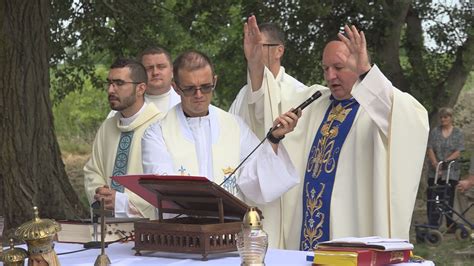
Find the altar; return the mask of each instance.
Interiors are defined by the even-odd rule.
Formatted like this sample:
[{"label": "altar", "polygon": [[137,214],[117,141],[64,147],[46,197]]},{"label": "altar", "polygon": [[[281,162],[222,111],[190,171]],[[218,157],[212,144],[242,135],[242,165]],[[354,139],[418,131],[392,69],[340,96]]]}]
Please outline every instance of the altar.
[{"label": "altar", "polygon": [[[208,261],[202,261],[200,255],[194,254],[164,253],[166,252],[142,252],[144,256],[135,256],[135,251],[133,250],[134,242],[126,243],[114,243],[109,245],[105,251],[111,261],[112,265],[122,266],[129,265],[138,265],[142,266],[153,265],[211,265],[232,265],[239,266],[241,262],[237,252],[226,253],[209,255]],[[92,249],[70,254],[60,254],[62,253],[74,251],[83,249],[83,245],[77,244],[55,243],[55,250],[59,255],[59,259],[62,265],[72,266],[93,265],[97,257],[100,253],[100,249]],[[290,250],[269,249],[265,260],[266,266],[280,265],[284,266],[292,265],[299,266],[297,265],[311,266],[310,262],[306,261],[306,255],[312,254],[309,252]],[[426,261],[423,263],[404,263],[395,265],[424,265],[422,266],[434,265],[432,262]]]},{"label": "altar", "polygon": [[[234,265],[239,266],[241,262],[237,252],[233,252],[209,255],[208,261],[201,261],[202,257],[198,254],[189,254],[158,252],[149,252],[143,251],[141,256],[135,256],[135,251],[133,250],[134,242],[118,243],[110,244],[105,251],[113,265],[118,265],[122,266],[129,265],[138,265],[142,266],[153,265],[212,265]],[[311,265],[306,260],[306,252],[272,249],[267,252],[266,265]],[[76,253],[59,255],[59,259],[62,265],[93,265],[97,257],[100,253],[100,249],[93,249]],[[81,244],[74,244],[56,243],[55,249],[58,254],[71,251],[83,249]]]}]

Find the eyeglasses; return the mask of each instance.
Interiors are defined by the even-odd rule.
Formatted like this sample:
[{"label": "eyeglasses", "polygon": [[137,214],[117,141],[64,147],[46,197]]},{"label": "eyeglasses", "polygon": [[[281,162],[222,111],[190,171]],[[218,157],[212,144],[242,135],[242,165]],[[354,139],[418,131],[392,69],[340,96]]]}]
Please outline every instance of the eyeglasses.
[{"label": "eyeglasses", "polygon": [[125,81],[121,79],[115,79],[109,80],[111,79],[106,79],[105,84],[106,88],[109,88],[110,85],[114,85],[114,87],[120,87],[125,85],[126,84],[137,84],[144,83],[146,82],[138,81]]},{"label": "eyeglasses", "polygon": [[197,86],[188,86],[182,87],[177,84],[175,85],[183,92],[184,96],[193,96],[199,89],[203,94],[207,94],[211,92],[215,89],[215,85],[217,84],[208,84]]},{"label": "eyeglasses", "polygon": [[283,44],[273,43],[265,43],[261,45],[270,47],[279,46]]}]

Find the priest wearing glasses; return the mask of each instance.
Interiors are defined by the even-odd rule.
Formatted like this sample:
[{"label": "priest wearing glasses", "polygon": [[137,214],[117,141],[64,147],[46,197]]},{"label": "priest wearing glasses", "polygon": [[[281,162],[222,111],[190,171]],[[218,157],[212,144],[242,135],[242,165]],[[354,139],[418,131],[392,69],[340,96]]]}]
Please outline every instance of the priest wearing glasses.
[{"label": "priest wearing glasses", "polygon": [[[181,103],[172,108],[162,120],[150,126],[146,131],[142,139],[142,155],[144,172],[158,174],[203,176],[216,183],[220,184],[227,179],[222,185],[226,190],[250,204],[256,204],[263,212],[265,217],[271,217],[271,206],[280,204],[279,197],[289,189],[299,183],[296,171],[293,166],[285,149],[279,143],[281,139],[295,128],[299,116],[291,112],[284,113],[275,119],[274,125],[281,124],[243,165],[235,175],[228,179],[230,174],[249,153],[258,145],[259,141],[255,135],[241,119],[210,104],[213,92],[216,88],[217,77],[210,59],[203,53],[196,51],[189,51],[180,55],[174,62],[174,88],[181,98]],[[266,218],[265,227],[270,235],[278,235],[280,232],[272,232],[270,223],[280,223]]]},{"label": "priest wearing glasses", "polygon": [[[285,51],[285,36],[279,25],[268,22],[257,25],[261,32],[262,53],[260,58],[264,66],[257,69],[249,69],[248,73],[247,84],[240,91],[230,107],[229,112],[239,116],[247,123],[259,138],[263,138],[272,125],[274,118],[292,108],[294,95],[298,93],[305,93],[308,89],[305,85],[287,73],[285,68],[281,65]],[[261,107],[255,103],[263,100],[268,107],[263,110],[255,110],[254,107]],[[263,82],[262,86],[257,84]],[[249,67],[254,66],[249,63]],[[256,80],[260,77],[261,81]]]},{"label": "priest wearing glasses", "polygon": [[143,173],[141,155],[141,138],[146,128],[152,123],[163,117],[164,113],[160,112],[154,104],[147,104],[144,99],[144,95],[147,88],[147,74],[143,65],[135,60],[119,58],[111,65],[106,84],[108,99],[111,109],[117,112],[115,115],[105,120],[100,127],[97,133],[93,144],[91,157],[84,167],[84,183],[87,196],[90,203],[104,199],[106,209],[114,211],[116,217],[144,217],[152,219],[156,217],[155,208],[150,204],[137,195],[109,178],[112,176]]}]

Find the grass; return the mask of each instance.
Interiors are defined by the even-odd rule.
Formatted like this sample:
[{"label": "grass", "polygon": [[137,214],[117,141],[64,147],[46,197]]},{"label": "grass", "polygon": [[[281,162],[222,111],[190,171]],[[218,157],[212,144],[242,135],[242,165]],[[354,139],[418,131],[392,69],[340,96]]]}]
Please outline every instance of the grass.
[{"label": "grass", "polygon": [[[427,260],[431,260],[437,265],[474,265],[474,258],[472,254],[474,254],[474,245],[469,241],[460,241],[456,239],[453,234],[447,235],[445,233],[443,240],[440,245],[436,247],[432,247],[425,244],[424,243],[418,244],[413,241],[411,242],[415,244],[414,254],[422,257]],[[465,254],[458,254],[459,251],[471,251],[471,255]]]},{"label": "grass", "polygon": [[62,154],[86,155],[90,154],[92,149],[92,141],[87,141],[82,138],[77,136],[75,137],[68,137],[58,136],[57,138]]},{"label": "grass", "polygon": [[[435,247],[430,246],[425,243],[420,243],[416,241],[416,236],[414,224],[424,224],[427,222],[427,218],[425,200],[421,199],[417,199],[417,203],[415,206],[415,210],[413,214],[412,225],[410,233],[410,242],[414,244],[414,254],[428,260],[433,261],[437,265],[453,265],[457,266],[470,265],[474,265],[474,244],[473,239],[462,240],[457,240],[454,234],[443,234],[443,240],[441,241],[439,246]],[[443,225],[440,229],[442,233],[446,231]],[[466,219],[470,219],[470,216],[466,215]],[[470,212],[474,211],[473,208]]]},{"label": "grass", "polygon": [[[88,160],[90,156],[90,147],[87,153],[76,153],[81,149],[85,150],[85,148],[81,146],[74,146],[68,147],[68,151],[61,146],[62,152],[62,158],[65,165],[65,169],[69,178],[71,184],[79,197],[82,204],[88,209],[89,205],[85,192],[84,183],[84,175],[83,168],[85,164]],[[71,150],[73,151],[71,154]]]}]

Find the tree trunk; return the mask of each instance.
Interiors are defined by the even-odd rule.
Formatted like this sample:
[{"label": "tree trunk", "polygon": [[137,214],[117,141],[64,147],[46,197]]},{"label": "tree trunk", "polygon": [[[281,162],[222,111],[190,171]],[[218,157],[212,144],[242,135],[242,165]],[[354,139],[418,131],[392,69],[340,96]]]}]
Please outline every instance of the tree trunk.
[{"label": "tree trunk", "polygon": [[400,39],[402,28],[405,24],[405,20],[411,1],[404,0],[402,1],[387,1],[387,3],[384,7],[384,13],[387,14],[386,18],[386,27],[384,31],[385,35],[380,41],[380,47],[375,47],[376,51],[376,55],[380,58],[384,70],[387,74],[388,78],[392,81],[394,85],[401,90],[405,91],[409,90],[409,85],[403,73],[403,70],[400,63],[399,46],[400,48]]},{"label": "tree trunk", "polygon": [[419,12],[412,5],[408,11],[406,19],[406,34],[405,49],[408,61],[412,67],[412,72],[410,82],[410,91],[414,97],[422,101],[423,97],[427,97],[432,89],[431,80],[425,61],[423,57],[426,53],[423,34],[422,21],[419,16]]},{"label": "tree trunk", "polygon": [[437,89],[433,99],[434,107],[430,115],[431,126],[436,125],[438,120],[436,115],[439,108],[442,107],[454,107],[463,88],[468,78],[470,73],[473,69],[474,63],[474,39],[472,35],[474,28],[472,25],[468,30],[469,34],[467,40],[458,49],[456,53],[456,58],[444,81]]},{"label": "tree trunk", "polygon": [[49,37],[50,0],[1,0],[0,5],[0,18],[2,25],[0,36],[0,146],[0,215],[4,215],[6,229],[15,227],[33,218],[32,206],[38,206],[41,217],[57,219],[73,218],[80,216],[84,217],[86,213],[70,183],[64,168],[53,125],[52,109],[49,92],[49,53],[48,49]]}]

